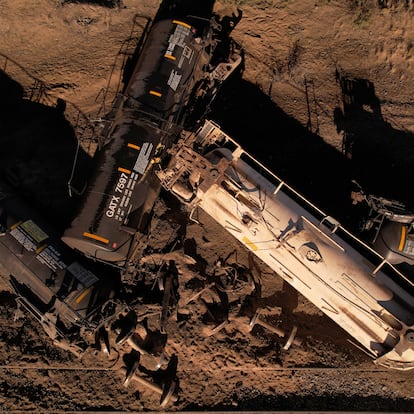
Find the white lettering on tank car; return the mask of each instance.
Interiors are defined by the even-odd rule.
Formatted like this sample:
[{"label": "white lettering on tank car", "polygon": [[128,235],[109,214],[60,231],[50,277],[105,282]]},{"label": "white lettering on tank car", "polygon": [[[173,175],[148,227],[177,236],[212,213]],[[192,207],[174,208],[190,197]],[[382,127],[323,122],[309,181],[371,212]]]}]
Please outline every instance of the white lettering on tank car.
[{"label": "white lettering on tank car", "polygon": [[146,169],[149,162],[150,155],[153,147],[153,144],[147,142],[143,144],[139,154],[136,161],[133,169],[134,171],[139,173],[139,174],[143,175]]},{"label": "white lettering on tank car", "polygon": [[183,76],[174,70],[172,70],[169,77],[167,84],[169,85],[172,90],[176,91],[182,77]]},{"label": "white lettering on tank car", "polygon": [[115,190],[115,192],[122,193],[125,186],[128,181],[129,177],[126,173],[122,172],[120,177],[118,180]]},{"label": "white lettering on tank car", "polygon": [[[187,28],[182,26],[177,26],[174,32],[169,38],[169,43],[166,51],[165,54],[173,56],[173,52],[174,52],[176,46],[189,49],[186,45],[185,41],[188,36],[190,33],[190,29]],[[182,62],[182,58],[180,62],[181,64]]]},{"label": "white lettering on tank car", "polygon": [[185,59],[187,59],[189,64],[190,64],[194,53],[193,49],[187,46],[185,46],[181,57],[178,64],[178,68],[182,68],[183,63]]},{"label": "white lettering on tank car", "polygon": [[116,209],[120,200],[120,197],[118,196],[112,196],[109,206],[105,214],[106,214],[107,217],[111,218],[113,217],[115,213],[115,209]]},{"label": "white lettering on tank car", "polygon": [[29,236],[23,231],[18,227],[10,231],[10,233],[26,250],[30,252],[35,250],[36,246],[31,237]]},{"label": "white lettering on tank car", "polygon": [[48,246],[39,254],[36,257],[38,261],[46,265],[52,270],[54,271],[64,269],[66,268],[66,264],[62,261],[60,252],[56,250],[53,246]]},{"label": "white lettering on tank car", "polygon": [[183,56],[189,60],[190,62],[194,52],[193,51],[190,47],[186,46],[185,47],[183,51]]},{"label": "white lettering on tank car", "polygon": [[187,28],[183,26],[178,25],[175,30],[173,34],[169,36],[169,45],[167,51],[167,53],[174,50],[174,48],[176,45],[180,47],[184,47],[185,45],[185,40],[188,36],[190,33],[190,29]]},{"label": "white lettering on tank car", "polygon": [[172,34],[169,39],[169,44],[165,54],[170,55],[171,55],[172,57],[173,53],[175,47],[175,43],[172,42],[173,38]]},{"label": "white lettering on tank car", "polygon": [[[115,215],[115,220],[122,221],[124,219],[125,215],[125,210],[124,210],[120,207],[119,207]],[[127,199],[125,203],[126,206],[129,202],[129,199]]]},{"label": "white lettering on tank car", "polygon": [[[119,221],[123,221],[126,215],[127,215],[125,210],[128,206],[130,202],[132,195],[132,191],[134,188],[139,177],[137,173],[133,172],[129,175],[122,172],[118,181],[115,188],[116,196],[112,196],[109,206],[105,213],[108,218],[112,218]],[[149,158],[150,152],[151,154],[152,144],[145,143],[142,148],[142,153],[141,157]],[[145,169],[146,165],[148,164],[148,159],[145,165],[141,166]]]},{"label": "white lettering on tank car", "polygon": [[60,252],[54,247],[50,245],[39,248],[39,252],[37,251],[39,243],[49,238],[47,234],[30,219],[18,226],[9,233],[29,252],[36,252],[36,259],[41,263],[47,266],[53,271],[66,268],[66,264],[62,261]]}]

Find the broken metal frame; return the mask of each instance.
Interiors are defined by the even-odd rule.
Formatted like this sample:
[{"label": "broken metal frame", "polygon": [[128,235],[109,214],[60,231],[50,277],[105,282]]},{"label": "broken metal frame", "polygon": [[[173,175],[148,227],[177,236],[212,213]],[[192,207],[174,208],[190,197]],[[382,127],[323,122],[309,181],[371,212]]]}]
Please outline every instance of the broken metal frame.
[{"label": "broken metal frame", "polygon": [[[359,342],[377,363],[386,367],[401,370],[414,369],[414,343],[413,339],[414,299],[409,292],[398,286],[399,279],[413,287],[413,282],[370,247],[341,226],[339,222],[323,212],[250,155],[211,121],[207,121],[196,134],[191,135],[177,146],[168,167],[157,172],[164,188],[176,196],[193,213],[196,208],[201,208],[220,224],[250,251],[263,261]],[[210,149],[210,153],[202,154],[204,148]]]},{"label": "broken metal frame", "polygon": [[386,220],[407,225],[409,227],[408,232],[410,231],[414,224],[414,211],[408,209],[406,205],[399,201],[390,199],[372,194],[367,194],[356,181],[352,181],[358,187],[358,191],[352,192],[351,197],[354,204],[364,201],[370,209],[368,216],[364,221],[362,231],[374,230],[374,235],[372,238],[371,242],[375,243],[381,230],[382,226]]}]

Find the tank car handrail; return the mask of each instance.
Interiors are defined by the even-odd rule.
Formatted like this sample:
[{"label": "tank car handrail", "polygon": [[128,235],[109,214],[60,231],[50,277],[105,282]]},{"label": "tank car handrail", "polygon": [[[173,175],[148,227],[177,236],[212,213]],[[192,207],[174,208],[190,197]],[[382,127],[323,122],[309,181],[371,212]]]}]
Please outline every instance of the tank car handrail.
[{"label": "tank car handrail", "polygon": [[[231,151],[236,159],[241,159],[246,162],[242,157],[244,153],[258,168],[256,170],[253,165],[247,164],[263,177],[276,187],[272,194],[275,196],[281,191],[288,191],[293,194],[303,202],[305,208],[310,208],[316,212],[321,218],[318,224],[324,224],[323,222],[331,217],[279,177],[251,154],[242,148],[239,143],[222,131],[218,125],[212,121],[207,120],[214,128],[218,128],[222,134],[221,136],[225,142],[230,142],[235,146],[235,150]],[[334,227],[331,233],[336,234],[339,230],[358,245],[358,247],[367,253],[376,256],[381,263],[373,270],[372,275],[374,275],[387,264],[395,275],[401,278],[410,285],[414,287],[414,282],[400,271],[383,256],[378,253],[377,251],[337,222]],[[272,182],[262,175],[259,169],[262,169],[271,177],[277,182]],[[198,132],[203,128],[202,126]]]},{"label": "tank car handrail", "polygon": [[[92,329],[96,327],[96,324],[92,323],[88,318],[92,317],[94,310],[88,313],[83,316],[75,309],[68,305],[65,300],[59,299],[49,288],[52,297],[56,298],[60,306],[64,307],[68,313],[73,315],[77,317],[77,319],[73,318],[70,322],[75,326],[88,328]],[[27,310],[34,315],[37,320],[41,313],[33,303],[28,299],[24,295],[19,289],[17,284],[19,284],[27,287],[35,297],[39,300],[41,300],[37,294],[27,285],[21,282],[17,278],[15,283],[14,277],[10,277],[10,282],[18,296],[24,300],[31,308]],[[14,256],[19,260],[19,259],[13,252],[9,252]],[[23,262],[21,265],[27,267]],[[33,274],[40,280],[34,272]],[[61,336],[64,336],[63,332]]]}]

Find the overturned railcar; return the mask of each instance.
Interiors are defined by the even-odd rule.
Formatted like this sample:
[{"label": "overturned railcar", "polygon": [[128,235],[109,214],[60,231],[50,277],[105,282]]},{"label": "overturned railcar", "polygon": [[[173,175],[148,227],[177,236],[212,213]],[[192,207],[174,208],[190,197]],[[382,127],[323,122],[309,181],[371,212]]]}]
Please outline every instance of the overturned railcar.
[{"label": "overturned railcar", "polygon": [[354,204],[362,202],[369,208],[369,212],[363,217],[360,229],[363,237],[367,238],[377,251],[389,262],[406,271],[414,278],[414,211],[401,202],[396,200],[388,199],[384,197],[365,193],[359,185],[357,191],[353,191],[351,195]]},{"label": "overturned railcar", "polygon": [[[179,147],[168,168],[158,173],[164,187],[175,195],[191,209],[199,207],[211,216],[240,242],[353,337],[378,364],[395,369],[406,370],[414,368],[414,282],[404,274],[399,271],[382,256],[342,227],[336,220],[325,214],[247,153],[213,123],[208,121],[196,136],[194,146],[184,145]],[[210,149],[203,154],[203,148]]]},{"label": "overturned railcar", "polygon": [[96,172],[90,181],[82,207],[71,225],[65,232],[62,239],[67,245],[91,258],[121,267],[125,265],[139,244],[137,235],[145,233],[153,205],[160,191],[160,184],[153,171],[154,164],[162,165],[167,156],[167,150],[176,139],[184,121],[187,104],[199,81],[203,77],[211,59],[215,45],[212,26],[203,20],[199,30],[189,21],[166,19],[154,23],[147,36],[135,68],[123,93],[119,98],[113,113],[114,119],[108,134],[108,144],[98,153]]},{"label": "overturned railcar", "polygon": [[[386,220],[382,223],[381,228],[374,242],[374,248],[379,252],[391,263],[401,267],[414,266],[414,215],[413,217],[413,221],[406,223],[403,222]],[[414,277],[414,268],[409,269]]]},{"label": "overturned railcar", "polygon": [[14,196],[6,196],[0,200],[0,267],[3,274],[8,275],[17,296],[17,301],[37,318],[42,324],[49,335],[54,339],[61,340],[81,329],[92,332],[98,325],[101,318],[99,311],[104,303],[111,299],[115,292],[116,285],[115,280],[110,278],[102,279],[102,274],[97,273],[97,267],[91,268],[92,263],[85,263],[85,259],[74,254],[74,252],[61,242],[58,235],[34,210],[30,208],[20,199]]}]

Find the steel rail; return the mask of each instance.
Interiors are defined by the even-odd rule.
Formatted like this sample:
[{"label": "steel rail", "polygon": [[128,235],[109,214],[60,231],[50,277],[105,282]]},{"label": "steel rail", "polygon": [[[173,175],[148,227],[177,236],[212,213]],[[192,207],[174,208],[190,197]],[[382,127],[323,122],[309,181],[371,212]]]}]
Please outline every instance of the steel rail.
[{"label": "steel rail", "polygon": [[[380,372],[389,373],[389,370],[385,368],[349,368],[327,367],[257,367],[242,366],[238,367],[220,367],[220,370],[229,372],[234,371],[240,371],[261,372],[265,371],[274,372],[290,372],[294,371],[299,372],[337,372],[344,373],[349,372],[372,373],[376,373]],[[60,371],[58,370],[67,371],[118,371],[120,368],[112,367],[71,367],[28,365],[0,365],[0,370],[39,370]],[[213,367],[208,367],[200,369],[205,372],[217,370]]]}]

